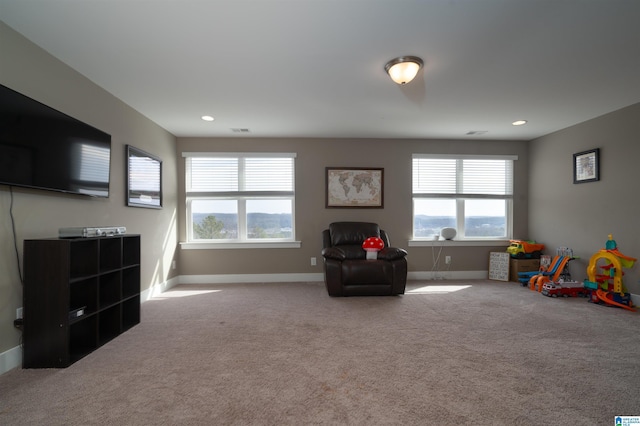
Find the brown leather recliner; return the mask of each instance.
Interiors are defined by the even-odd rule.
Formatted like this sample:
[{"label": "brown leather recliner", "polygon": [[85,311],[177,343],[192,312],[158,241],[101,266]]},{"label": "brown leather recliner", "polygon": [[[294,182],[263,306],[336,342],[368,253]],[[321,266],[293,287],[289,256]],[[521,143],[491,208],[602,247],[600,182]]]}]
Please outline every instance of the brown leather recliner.
[{"label": "brown leather recliner", "polygon": [[[385,231],[380,229],[378,224],[365,222],[333,222],[323,233],[323,247],[322,254],[324,261],[325,283],[329,296],[375,296],[404,294],[406,285],[407,272],[406,251],[400,248],[390,247],[389,238]],[[369,237],[380,237],[384,242],[386,247],[379,251],[375,260],[368,260],[361,244]]]}]

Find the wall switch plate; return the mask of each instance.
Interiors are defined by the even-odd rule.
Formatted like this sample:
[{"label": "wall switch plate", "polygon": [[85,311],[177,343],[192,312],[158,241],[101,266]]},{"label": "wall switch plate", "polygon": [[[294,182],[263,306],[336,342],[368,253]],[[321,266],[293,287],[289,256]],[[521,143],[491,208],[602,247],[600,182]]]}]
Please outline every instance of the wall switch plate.
[{"label": "wall switch plate", "polygon": [[22,319],[23,317],[23,307],[21,307],[16,309],[16,319]]},{"label": "wall switch plate", "polygon": [[316,257],[311,257],[311,266],[315,266],[317,265],[317,261]]},{"label": "wall switch plate", "polygon": [[445,263],[448,264],[446,265],[451,264],[451,256],[445,256]]}]

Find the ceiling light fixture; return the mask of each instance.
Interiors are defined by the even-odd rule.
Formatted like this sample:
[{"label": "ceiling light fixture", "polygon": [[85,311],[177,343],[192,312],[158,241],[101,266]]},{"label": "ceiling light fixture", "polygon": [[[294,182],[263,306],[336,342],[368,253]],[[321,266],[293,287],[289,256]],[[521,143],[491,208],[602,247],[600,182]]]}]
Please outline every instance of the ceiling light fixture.
[{"label": "ceiling light fixture", "polygon": [[512,121],[512,125],[516,126],[520,126],[523,125],[527,123],[527,120],[517,120],[513,122]]},{"label": "ceiling light fixture", "polygon": [[210,122],[214,121],[214,117],[207,115],[205,115],[201,117],[202,120]]},{"label": "ceiling light fixture", "polygon": [[412,81],[416,76],[418,72],[423,65],[423,62],[421,58],[414,56],[402,56],[391,60],[385,64],[385,70],[393,81],[398,84],[403,85]]}]

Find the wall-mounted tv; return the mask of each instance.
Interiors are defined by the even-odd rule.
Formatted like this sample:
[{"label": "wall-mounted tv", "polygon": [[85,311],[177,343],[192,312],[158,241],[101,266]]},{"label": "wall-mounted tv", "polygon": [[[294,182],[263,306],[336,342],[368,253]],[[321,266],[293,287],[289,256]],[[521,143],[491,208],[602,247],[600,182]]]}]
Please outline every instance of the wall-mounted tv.
[{"label": "wall-mounted tv", "polygon": [[49,190],[98,197],[109,197],[111,136],[106,133],[32,99],[0,84],[0,184]]}]

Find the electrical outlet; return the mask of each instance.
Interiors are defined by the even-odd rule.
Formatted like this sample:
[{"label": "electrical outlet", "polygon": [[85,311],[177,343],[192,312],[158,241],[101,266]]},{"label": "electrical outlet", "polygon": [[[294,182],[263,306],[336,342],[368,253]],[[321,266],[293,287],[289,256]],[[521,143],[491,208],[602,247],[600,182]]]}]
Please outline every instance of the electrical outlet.
[{"label": "electrical outlet", "polygon": [[317,261],[316,257],[311,257],[310,263],[311,261],[311,266],[315,266],[317,265]]},{"label": "electrical outlet", "polygon": [[23,307],[21,307],[16,309],[16,319],[22,319],[23,317]]},{"label": "electrical outlet", "polygon": [[445,256],[445,264],[449,265],[450,263],[451,265],[451,256]]}]

